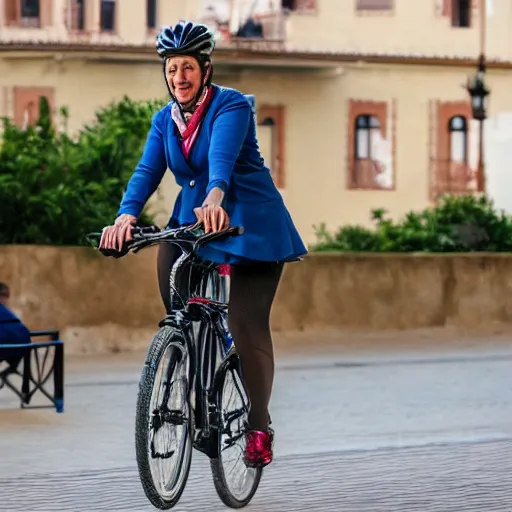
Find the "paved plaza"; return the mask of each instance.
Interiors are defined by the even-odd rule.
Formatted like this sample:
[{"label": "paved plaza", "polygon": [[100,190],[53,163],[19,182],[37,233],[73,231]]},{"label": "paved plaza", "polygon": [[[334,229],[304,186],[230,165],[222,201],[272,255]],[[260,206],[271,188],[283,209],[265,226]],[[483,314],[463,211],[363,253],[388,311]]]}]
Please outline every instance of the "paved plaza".
[{"label": "paved plaza", "polygon": [[[331,347],[326,351],[279,356],[272,408],[273,421],[276,432],[276,461],[267,469],[257,495],[247,510],[258,512],[327,511],[360,512],[475,512],[512,511],[512,344],[502,343],[499,347],[416,350],[410,353],[400,350],[357,353]],[[138,379],[144,354],[69,358],[66,369],[66,413],[59,415],[50,410],[18,410],[16,401],[7,390],[0,390],[0,510],[16,512],[151,511],[138,479],[134,451],[134,413]],[[195,453],[190,479],[177,511],[227,511],[216,496],[205,457]]]}]

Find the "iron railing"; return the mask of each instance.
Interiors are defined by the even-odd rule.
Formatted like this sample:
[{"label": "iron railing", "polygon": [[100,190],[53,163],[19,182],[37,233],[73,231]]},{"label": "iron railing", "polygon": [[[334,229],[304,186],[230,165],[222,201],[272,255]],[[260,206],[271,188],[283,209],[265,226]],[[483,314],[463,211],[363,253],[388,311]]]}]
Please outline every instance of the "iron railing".
[{"label": "iron railing", "polygon": [[[59,339],[59,330],[46,330],[44,331],[32,331],[30,334],[32,338],[39,337],[50,337],[50,341],[25,344],[0,345],[0,359],[2,359],[2,352],[10,352],[15,351],[23,355],[22,372],[17,368],[9,367],[0,373],[0,389],[5,386],[15,393],[19,398],[21,408],[36,407],[55,407],[57,413],[62,413],[64,409],[64,344]],[[50,401],[50,405],[44,406],[31,406],[32,397],[38,392]],[[21,378],[21,390],[14,383],[12,379],[15,375]],[[53,375],[53,393],[46,387]]]}]

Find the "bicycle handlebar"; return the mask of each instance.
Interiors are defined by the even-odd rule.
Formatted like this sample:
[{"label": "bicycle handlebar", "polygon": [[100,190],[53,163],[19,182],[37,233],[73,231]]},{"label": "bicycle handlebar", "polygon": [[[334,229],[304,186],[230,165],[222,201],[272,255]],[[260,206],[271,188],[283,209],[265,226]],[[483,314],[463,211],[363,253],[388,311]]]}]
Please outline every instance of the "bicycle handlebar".
[{"label": "bicycle handlebar", "polygon": [[[130,251],[136,253],[142,249],[158,243],[173,243],[189,253],[195,253],[203,245],[212,241],[225,239],[234,236],[238,236],[244,233],[244,228],[240,226],[231,227],[219,232],[213,233],[205,233],[202,224],[194,225],[171,229],[165,229],[161,230],[156,226],[143,227],[135,226],[132,229],[132,240],[126,243],[120,251],[99,249],[103,255],[118,258],[125,256]],[[86,238],[97,238],[99,243],[102,233],[92,233]]]}]

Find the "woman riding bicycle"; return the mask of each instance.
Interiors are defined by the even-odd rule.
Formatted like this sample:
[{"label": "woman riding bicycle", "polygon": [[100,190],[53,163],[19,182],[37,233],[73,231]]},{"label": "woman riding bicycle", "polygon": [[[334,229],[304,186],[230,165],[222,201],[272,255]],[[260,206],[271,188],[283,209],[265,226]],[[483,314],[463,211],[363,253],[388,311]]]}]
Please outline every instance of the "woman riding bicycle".
[{"label": "woman riding bicycle", "polygon": [[[249,101],[241,92],[213,84],[211,56],[214,49],[214,34],[204,25],[181,21],[176,26],[163,28],[156,40],[157,52],[163,60],[164,76],[172,101],[154,116],[142,157],[126,189],[115,223],[103,231],[100,248],[118,250],[131,238],[131,226],[135,224],[147,201],[157,188],[168,167],[181,187],[168,226],[173,227],[203,223],[206,232],[223,230],[231,224],[243,226],[245,230],[242,236],[208,244],[199,252],[203,259],[232,266],[228,315],[230,331],[241,360],[244,379],[251,404],[245,457],[248,464],[263,467],[272,461],[273,433],[269,426],[268,408],[273,384],[274,366],[273,348],[269,322],[271,308],[285,262],[297,259],[307,252],[259,151],[254,116]],[[158,256],[158,276],[160,290],[168,315],[182,307],[182,298],[170,296],[169,279],[171,269],[180,254],[175,245],[161,245]]]}]

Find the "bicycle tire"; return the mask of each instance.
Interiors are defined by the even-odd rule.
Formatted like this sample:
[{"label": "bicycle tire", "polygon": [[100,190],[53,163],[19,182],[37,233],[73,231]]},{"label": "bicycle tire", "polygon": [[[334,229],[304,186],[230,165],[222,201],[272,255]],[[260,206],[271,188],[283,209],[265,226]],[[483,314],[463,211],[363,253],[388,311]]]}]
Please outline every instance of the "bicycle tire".
[{"label": "bicycle tire", "polygon": [[[224,468],[223,449],[224,444],[222,435],[225,430],[223,422],[224,412],[224,400],[223,396],[228,375],[232,375],[238,392],[247,406],[245,417],[239,424],[246,423],[248,411],[248,402],[247,395],[239,368],[238,357],[232,350],[226,361],[219,370],[216,379],[216,397],[217,415],[218,445],[218,457],[210,459],[210,464],[213,478],[214,486],[219,497],[224,504],[230,508],[237,509],[247,506],[254,496],[259,486],[263,470],[262,468],[250,468],[242,461],[241,468],[251,475],[252,483],[244,495],[236,496],[228,484]],[[236,433],[243,442],[243,447],[245,447],[245,427]]]},{"label": "bicycle tire", "polygon": [[[135,433],[136,455],[139,475],[145,494],[152,505],[161,510],[166,510],[174,507],[178,502],[185,488],[188,479],[192,458],[193,416],[189,400],[188,387],[188,373],[187,362],[183,358],[185,343],[183,335],[180,331],[172,327],[165,326],[160,329],[151,342],[140,380],[136,411]],[[178,482],[177,486],[169,496],[163,496],[155,484],[150,466],[151,450],[155,448],[150,441],[150,418],[152,417],[151,402],[154,391],[156,375],[166,351],[168,355],[170,369],[167,370],[167,377],[172,377],[180,365],[186,364],[184,370],[186,378],[184,403],[189,414],[184,413],[186,427],[183,442],[185,443],[180,460],[181,467],[178,471],[176,478]],[[170,455],[162,458],[170,458]]]}]

